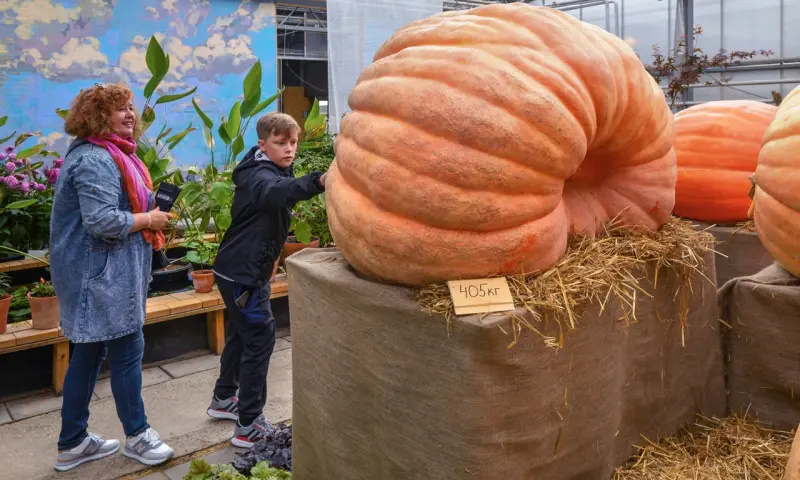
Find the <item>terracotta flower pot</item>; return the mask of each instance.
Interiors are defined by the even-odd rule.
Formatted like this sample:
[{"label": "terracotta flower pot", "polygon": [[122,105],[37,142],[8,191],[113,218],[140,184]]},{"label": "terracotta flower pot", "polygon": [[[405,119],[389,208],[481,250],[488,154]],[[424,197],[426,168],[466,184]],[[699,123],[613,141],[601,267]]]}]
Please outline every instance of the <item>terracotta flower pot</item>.
[{"label": "terracotta flower pot", "polygon": [[212,270],[197,270],[192,272],[191,276],[194,284],[194,288],[197,293],[210,293],[212,290],[215,283],[214,275]]},{"label": "terracotta flower pot", "polygon": [[29,292],[27,296],[30,305],[32,318],[32,327],[36,329],[45,330],[59,327],[60,315],[58,300],[58,296],[46,297],[33,297]]},{"label": "terracotta flower pot", "polygon": [[8,314],[12,297],[11,295],[7,294],[0,297],[0,334],[6,333],[7,328],[7,322]]},{"label": "terracotta flower pot", "polygon": [[298,242],[295,236],[289,236],[287,239],[281,252],[280,263],[281,265],[285,265],[285,259],[293,254],[298,252],[306,248],[318,248],[320,243],[319,237],[312,237],[310,243],[307,244]]}]

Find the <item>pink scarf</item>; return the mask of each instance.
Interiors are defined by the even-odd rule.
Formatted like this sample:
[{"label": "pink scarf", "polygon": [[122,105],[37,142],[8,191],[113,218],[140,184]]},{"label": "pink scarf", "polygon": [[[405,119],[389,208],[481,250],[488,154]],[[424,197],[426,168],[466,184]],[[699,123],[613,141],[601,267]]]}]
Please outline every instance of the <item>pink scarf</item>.
[{"label": "pink scarf", "polygon": [[[131,139],[124,139],[115,134],[103,138],[91,137],[87,138],[88,141],[105,149],[110,153],[121,173],[123,181],[123,185],[134,213],[143,213],[148,211],[149,201],[149,194],[153,191],[152,180],[148,171],[144,164],[136,155],[136,143]],[[164,248],[166,241],[163,231],[143,230],[142,234],[147,242],[152,244],[153,250],[160,250]]]}]

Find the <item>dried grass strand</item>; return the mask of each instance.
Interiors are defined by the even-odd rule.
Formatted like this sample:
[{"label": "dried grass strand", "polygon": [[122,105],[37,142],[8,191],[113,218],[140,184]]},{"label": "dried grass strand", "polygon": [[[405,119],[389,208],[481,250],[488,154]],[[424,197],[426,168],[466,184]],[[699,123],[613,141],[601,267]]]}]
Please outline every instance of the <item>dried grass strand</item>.
[{"label": "dried grass strand", "polygon": [[[637,301],[654,298],[652,292],[659,282],[668,280],[659,272],[664,271],[678,280],[675,298],[679,310],[677,319],[681,329],[681,337],[685,338],[686,319],[693,290],[692,280],[699,276],[713,284],[705,274],[704,254],[714,248],[714,237],[708,232],[696,229],[690,221],[672,217],[658,231],[650,232],[623,225],[618,217],[605,226],[604,234],[595,238],[579,235],[570,236],[565,254],[555,266],[545,271],[506,276],[516,306],[524,308],[534,320],[525,322],[519,315],[511,315],[515,333],[510,347],[519,341],[518,329],[526,329],[541,337],[546,345],[553,348],[564,347],[564,328],[575,330],[580,320],[580,311],[591,304],[598,304],[602,312],[612,307],[612,300],[620,306],[620,320],[627,325],[637,322],[636,309]],[[449,325],[455,313],[447,284],[443,282],[425,287],[417,291],[416,300],[422,310],[432,315],[443,315]],[[559,339],[546,334],[533,324],[553,319],[560,330]],[[648,265],[655,267],[653,279],[646,278]],[[645,281],[651,284],[645,289]]]},{"label": "dried grass strand", "polygon": [[793,439],[793,432],[769,429],[744,416],[735,415],[722,419],[699,416],[692,430],[685,429],[656,443],[644,437],[644,444],[637,447],[638,453],[624,465],[616,470],[613,480],[682,480],[686,479],[709,480],[731,479],[776,480],[783,478]]}]

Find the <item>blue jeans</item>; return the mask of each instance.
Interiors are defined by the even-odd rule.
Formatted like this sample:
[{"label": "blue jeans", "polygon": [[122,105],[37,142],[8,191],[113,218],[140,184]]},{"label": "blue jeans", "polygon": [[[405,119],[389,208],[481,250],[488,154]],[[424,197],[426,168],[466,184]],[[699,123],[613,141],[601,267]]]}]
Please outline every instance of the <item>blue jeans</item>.
[{"label": "blue jeans", "polygon": [[103,342],[75,344],[64,383],[62,408],[61,413],[62,425],[58,443],[58,450],[68,450],[81,444],[86,437],[89,417],[89,406],[101,366],[107,353],[110,361],[111,385],[118,416],[122,424],[126,436],[136,436],[149,428],[141,395],[142,381],[142,361],[144,350],[144,333],[140,330],[120,338]]}]

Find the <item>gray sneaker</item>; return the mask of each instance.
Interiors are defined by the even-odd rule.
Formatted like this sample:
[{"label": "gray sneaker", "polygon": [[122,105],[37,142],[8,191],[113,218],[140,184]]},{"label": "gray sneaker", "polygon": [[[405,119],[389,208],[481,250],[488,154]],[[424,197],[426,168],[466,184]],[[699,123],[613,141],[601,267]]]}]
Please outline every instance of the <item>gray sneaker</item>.
[{"label": "gray sneaker", "polygon": [[146,465],[157,465],[167,461],[172,457],[174,453],[173,449],[161,441],[157,432],[151,428],[149,428],[136,437],[127,437],[123,451],[123,455],[136,460]]},{"label": "gray sneaker", "polygon": [[232,444],[237,447],[250,449],[257,443],[262,440],[267,436],[272,435],[276,429],[271,423],[267,421],[263,414],[254,420],[252,424],[248,426],[242,426],[237,420],[237,422],[232,440]]},{"label": "gray sneaker", "polygon": [[238,398],[235,396],[225,400],[218,399],[216,395],[213,395],[211,403],[206,413],[213,418],[232,420],[238,420],[239,409],[238,408]]},{"label": "gray sneaker", "polygon": [[118,451],[120,444],[119,440],[105,440],[93,433],[89,433],[82,443],[76,447],[69,450],[59,451],[55,467],[56,471],[66,471],[76,467],[86,462],[99,459],[113,454]]}]

